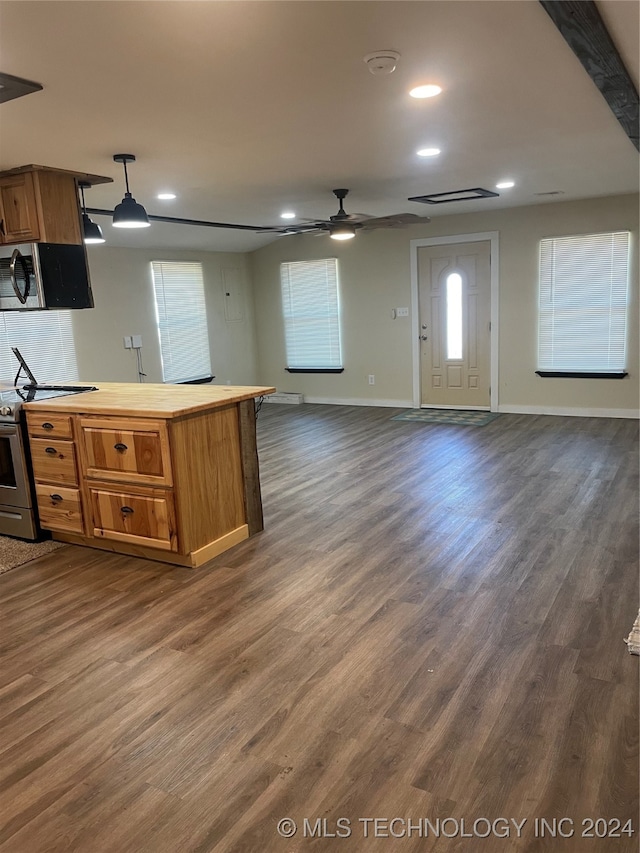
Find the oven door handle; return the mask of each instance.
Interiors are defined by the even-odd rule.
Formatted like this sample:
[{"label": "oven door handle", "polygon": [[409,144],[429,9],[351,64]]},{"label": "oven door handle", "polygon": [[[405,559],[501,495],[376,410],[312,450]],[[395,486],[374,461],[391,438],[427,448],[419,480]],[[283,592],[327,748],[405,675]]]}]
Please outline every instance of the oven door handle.
[{"label": "oven door handle", "polygon": [[[17,298],[22,304],[26,304],[30,291],[30,278],[26,262],[19,249],[15,249],[11,256],[10,267],[10,277],[12,286]],[[24,278],[25,285],[23,294],[18,286],[16,276],[16,262],[20,262]]]}]

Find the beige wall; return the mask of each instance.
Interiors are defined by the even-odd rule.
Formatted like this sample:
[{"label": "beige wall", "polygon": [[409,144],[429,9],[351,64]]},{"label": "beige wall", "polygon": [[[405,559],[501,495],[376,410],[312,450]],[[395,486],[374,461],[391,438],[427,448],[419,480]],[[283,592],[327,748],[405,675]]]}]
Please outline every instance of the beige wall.
[{"label": "beige wall", "polygon": [[[137,382],[136,352],[123,348],[123,335],[142,334],[142,359],[147,382],[163,382],[150,265],[151,260],[170,260],[201,261],[203,265],[212,367],[216,383],[255,384],[255,359],[253,301],[247,254],[217,253],[110,248],[101,245],[88,247],[89,266],[95,302],[95,309],[72,312],[77,358],[81,380]],[[241,315],[241,320],[226,320],[222,270],[238,269],[239,290],[237,315]]]},{"label": "beige wall", "polygon": [[[308,399],[369,404],[412,405],[412,317],[391,319],[391,309],[411,305],[410,241],[422,238],[499,231],[499,408],[504,411],[572,412],[577,414],[630,415],[639,408],[638,339],[638,200],[637,194],[572,202],[556,202],[484,213],[437,217],[430,224],[404,229],[360,233],[355,240],[341,244],[326,237],[289,236],[251,254],[251,265],[257,322],[258,383],[275,385],[279,390],[303,392]],[[538,250],[540,237],[604,231],[629,228],[633,235],[631,327],[629,337],[629,376],[623,380],[543,379],[536,376],[537,290]],[[285,369],[285,352],[278,267],[281,262],[334,256],[339,258],[343,340],[344,374],[288,374]],[[368,386],[367,375],[375,374],[376,385]]]}]

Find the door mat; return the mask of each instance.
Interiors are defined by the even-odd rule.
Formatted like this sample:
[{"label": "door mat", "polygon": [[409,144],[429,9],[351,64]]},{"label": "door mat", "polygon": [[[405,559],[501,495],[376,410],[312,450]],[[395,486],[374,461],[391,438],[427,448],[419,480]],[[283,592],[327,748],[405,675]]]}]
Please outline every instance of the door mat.
[{"label": "door mat", "polygon": [[64,544],[50,540],[39,542],[28,542],[16,539],[10,537],[0,536],[0,575],[12,569],[29,562],[60,547]]},{"label": "door mat", "polygon": [[640,610],[635,621],[632,629],[628,637],[624,642],[627,644],[629,653],[637,655],[640,655]]},{"label": "door mat", "polygon": [[484,411],[456,410],[441,409],[412,409],[390,418],[394,420],[428,423],[451,424],[469,426],[483,426],[500,416],[499,413]]}]

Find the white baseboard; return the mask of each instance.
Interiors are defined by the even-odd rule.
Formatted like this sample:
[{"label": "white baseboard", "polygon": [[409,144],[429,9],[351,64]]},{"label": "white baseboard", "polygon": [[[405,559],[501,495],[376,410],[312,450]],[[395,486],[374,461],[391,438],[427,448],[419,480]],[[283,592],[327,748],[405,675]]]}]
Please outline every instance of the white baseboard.
[{"label": "white baseboard", "polygon": [[636,419],[640,418],[640,410],[626,409],[587,408],[575,407],[533,406],[504,404],[497,407],[500,413],[543,415],[551,415],[585,417],[618,418]]},{"label": "white baseboard", "polygon": [[[534,406],[504,404],[499,406],[497,411],[501,413],[540,415],[634,419],[640,419],[640,410],[572,407]],[[410,409],[414,408],[413,401],[406,400],[348,398],[317,397],[304,395],[304,403],[334,405],[374,407],[403,408]]]},{"label": "white baseboard", "polygon": [[413,401],[403,400],[375,399],[349,398],[336,398],[314,397],[305,395],[304,399],[305,403],[312,403],[333,405],[356,406],[382,407],[401,408],[413,408]]}]

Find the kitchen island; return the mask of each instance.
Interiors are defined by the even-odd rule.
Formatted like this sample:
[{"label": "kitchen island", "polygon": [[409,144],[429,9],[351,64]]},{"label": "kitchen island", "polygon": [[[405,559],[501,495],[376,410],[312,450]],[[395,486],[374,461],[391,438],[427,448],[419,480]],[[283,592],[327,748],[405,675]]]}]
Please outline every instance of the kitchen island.
[{"label": "kitchen island", "polygon": [[40,522],[58,540],[195,568],[263,529],[255,423],[255,398],[275,392],[273,387],[237,386],[94,383],[98,389],[24,404]]}]

